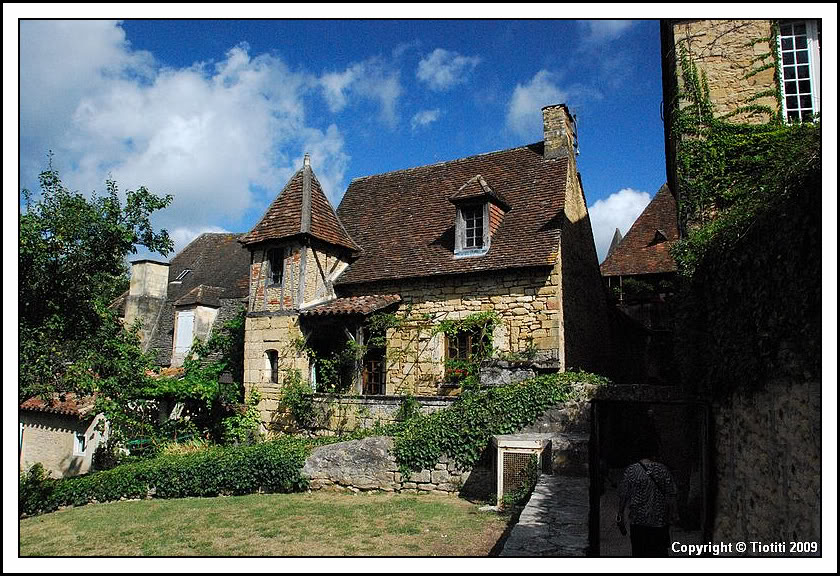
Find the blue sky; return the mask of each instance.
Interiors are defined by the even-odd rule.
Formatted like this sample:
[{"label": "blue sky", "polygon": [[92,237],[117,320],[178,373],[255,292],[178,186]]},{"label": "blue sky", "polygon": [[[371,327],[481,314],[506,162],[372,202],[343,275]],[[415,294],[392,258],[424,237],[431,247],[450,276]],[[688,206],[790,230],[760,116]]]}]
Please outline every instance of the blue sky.
[{"label": "blue sky", "polygon": [[20,26],[20,151],[21,187],[35,188],[49,149],[66,184],[81,191],[102,190],[109,172],[125,190],[144,185],[157,194],[172,193],[176,201],[154,219],[157,225],[168,228],[180,249],[201,231],[248,231],[309,152],[315,171],[336,206],[352,178],[528,144],[542,140],[540,107],[564,101],[577,116],[581,154],[579,164],[601,258],[616,226],[625,231],[665,180],[658,21],[493,20],[285,21],[100,20],[96,21],[23,21]]}]

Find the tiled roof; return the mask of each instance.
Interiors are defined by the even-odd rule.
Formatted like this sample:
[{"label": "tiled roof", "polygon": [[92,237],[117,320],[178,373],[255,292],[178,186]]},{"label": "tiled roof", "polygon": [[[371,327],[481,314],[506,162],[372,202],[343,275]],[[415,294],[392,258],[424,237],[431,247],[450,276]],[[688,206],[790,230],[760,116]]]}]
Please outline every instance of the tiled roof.
[{"label": "tiled roof", "polygon": [[310,166],[307,162],[289,181],[272,203],[262,218],[251,231],[241,237],[240,242],[247,245],[272,240],[276,240],[293,237],[302,234],[308,234],[327,243],[344,247],[352,251],[359,251],[358,247],[339,221]]},{"label": "tiled roof", "polygon": [[[336,284],[349,284],[414,277],[553,265],[557,259],[563,215],[568,159],[544,160],[542,143],[447,162],[356,179],[352,181],[338,209],[339,218],[363,252],[339,278]],[[454,254],[456,208],[449,200],[464,184],[479,174],[505,199],[511,208],[494,234],[488,252],[480,256],[456,258]]]},{"label": "tiled roof", "polygon": [[84,417],[92,411],[95,401],[95,396],[90,396],[80,397],[74,393],[69,392],[67,393],[58,393],[54,394],[46,401],[39,396],[32,397],[23,402],[20,406],[21,411],[22,410],[61,414],[80,417]]},{"label": "tiled roof", "polygon": [[399,295],[388,294],[390,295],[369,295],[339,298],[301,311],[301,316],[313,316],[346,315],[357,314],[366,315],[402,301]]},{"label": "tiled roof", "polygon": [[665,183],[660,189],[620,242],[612,251],[600,266],[602,276],[623,276],[672,272],[676,271],[676,265],[669,252],[670,247],[679,239],[676,200]]},{"label": "tiled roof", "polygon": [[494,201],[501,205],[504,209],[509,209],[509,205],[503,197],[492,188],[488,184],[481,175],[476,175],[461,186],[457,193],[449,198],[450,202],[455,204],[478,199]]}]

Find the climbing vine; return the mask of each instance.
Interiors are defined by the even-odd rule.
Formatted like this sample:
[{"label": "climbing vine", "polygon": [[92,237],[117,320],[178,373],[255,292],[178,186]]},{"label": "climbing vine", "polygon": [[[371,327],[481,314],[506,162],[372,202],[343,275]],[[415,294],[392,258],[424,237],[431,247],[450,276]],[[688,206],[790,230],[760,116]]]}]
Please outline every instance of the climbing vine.
[{"label": "climbing vine", "polygon": [[[684,237],[672,247],[672,255],[684,280],[677,313],[676,344],[684,378],[707,388],[714,396],[760,385],[776,369],[795,370],[799,376],[812,377],[819,373],[820,296],[821,122],[785,124],[780,111],[781,95],[778,77],[775,89],[757,93],[753,99],[773,94],[779,105],[774,111],[751,103],[735,112],[770,114],[767,121],[749,124],[731,122],[732,115],[718,116],[709,96],[708,80],[682,50],[679,58],[683,82],[678,105],[673,112],[673,124],[678,143],[676,166],[679,185],[679,208]],[[768,41],[772,52],[765,58],[756,58],[750,75],[774,67],[778,71],[778,56],[775,39],[760,38],[756,42]]]}]

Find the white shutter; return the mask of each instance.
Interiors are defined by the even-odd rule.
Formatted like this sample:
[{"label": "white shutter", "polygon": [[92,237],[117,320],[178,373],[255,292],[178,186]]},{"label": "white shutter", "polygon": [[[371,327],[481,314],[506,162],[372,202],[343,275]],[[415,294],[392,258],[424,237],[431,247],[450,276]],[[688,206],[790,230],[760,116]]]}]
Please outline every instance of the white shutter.
[{"label": "white shutter", "polygon": [[178,311],[177,316],[175,355],[185,355],[191,346],[193,341],[194,310],[188,311]]}]

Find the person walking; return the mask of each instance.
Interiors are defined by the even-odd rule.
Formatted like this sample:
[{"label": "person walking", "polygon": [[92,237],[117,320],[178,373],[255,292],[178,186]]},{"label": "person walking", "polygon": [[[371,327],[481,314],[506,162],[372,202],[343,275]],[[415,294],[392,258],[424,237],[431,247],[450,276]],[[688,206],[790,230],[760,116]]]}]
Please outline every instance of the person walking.
[{"label": "person walking", "polygon": [[650,445],[644,452],[645,456],[626,468],[619,486],[619,505],[616,521],[619,528],[625,531],[624,510],[629,506],[629,517],[632,557],[667,557],[670,544],[670,525],[676,518],[676,500],[677,488],[670,471],[665,465],[656,461],[655,445]]}]

